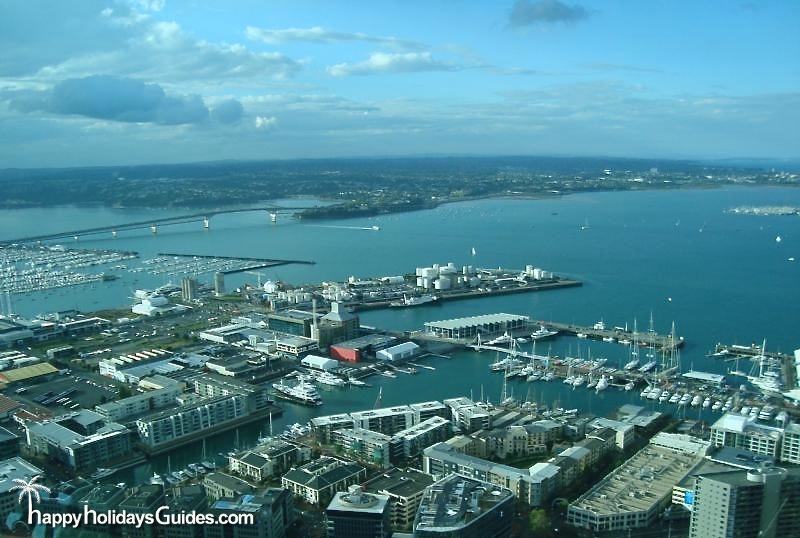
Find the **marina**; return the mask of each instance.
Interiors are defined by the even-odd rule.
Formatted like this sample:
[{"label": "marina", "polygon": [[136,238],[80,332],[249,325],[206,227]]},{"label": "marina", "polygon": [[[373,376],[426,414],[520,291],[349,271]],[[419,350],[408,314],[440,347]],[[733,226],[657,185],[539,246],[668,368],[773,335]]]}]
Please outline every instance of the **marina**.
[{"label": "marina", "polygon": [[289,264],[302,264],[313,265],[314,261],[296,260],[287,260],[203,255],[193,254],[159,253],[158,257],[143,260],[141,266],[128,269],[129,272],[134,273],[145,271],[153,275],[167,275],[171,276],[186,275],[196,275],[212,273],[234,274]]},{"label": "marina", "polygon": [[[7,293],[17,294],[48,290],[109,280],[116,278],[111,271],[128,267],[123,263],[138,258],[138,253],[133,252],[99,249],[79,249],[67,248],[60,245],[46,246],[28,246],[13,245],[0,247],[0,293]],[[101,268],[105,271],[98,273],[85,273],[78,269]]]}]

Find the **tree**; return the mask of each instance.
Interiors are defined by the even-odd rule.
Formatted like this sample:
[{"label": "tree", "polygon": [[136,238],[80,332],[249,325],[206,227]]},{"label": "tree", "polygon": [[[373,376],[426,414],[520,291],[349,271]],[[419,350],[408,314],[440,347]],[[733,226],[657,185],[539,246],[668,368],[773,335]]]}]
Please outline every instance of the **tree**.
[{"label": "tree", "polygon": [[536,536],[548,536],[550,533],[550,519],[546,511],[542,509],[533,509],[529,515],[529,526]]}]

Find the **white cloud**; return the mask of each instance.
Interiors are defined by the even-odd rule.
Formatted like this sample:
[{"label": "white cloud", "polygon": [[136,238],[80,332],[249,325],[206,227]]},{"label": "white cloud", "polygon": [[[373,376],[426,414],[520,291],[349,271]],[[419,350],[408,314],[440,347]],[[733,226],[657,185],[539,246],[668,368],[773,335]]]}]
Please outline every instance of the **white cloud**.
[{"label": "white cloud", "polygon": [[152,13],[162,6],[164,2],[131,0],[127,3],[87,0],[70,5],[32,0],[21,10],[10,10],[0,3],[0,18],[13,20],[14,24],[0,31],[0,82],[6,77],[14,77],[52,84],[67,78],[79,78],[99,74],[134,77],[161,82],[215,82],[234,83],[246,80],[283,79],[290,78],[302,70],[302,63],[278,52],[256,52],[242,44],[210,41],[197,38],[184,30],[177,22],[155,19]]},{"label": "white cloud", "polygon": [[338,77],[354,75],[368,75],[384,73],[402,73],[432,71],[451,71],[459,69],[456,65],[436,60],[432,56],[430,52],[389,53],[375,52],[367,60],[357,63],[341,63],[328,67],[327,70],[330,75]]},{"label": "white cloud", "polygon": [[267,117],[263,116],[255,116],[255,125],[256,129],[261,129],[266,130],[274,128],[277,125],[278,121],[277,117],[271,116]]},{"label": "white cloud", "polygon": [[424,48],[423,44],[417,42],[390,37],[375,36],[359,32],[340,32],[329,30],[318,26],[306,28],[269,29],[247,26],[245,33],[249,39],[270,44],[277,44],[289,42],[308,42],[326,44],[341,42],[364,42],[401,49],[410,49],[414,50]]}]

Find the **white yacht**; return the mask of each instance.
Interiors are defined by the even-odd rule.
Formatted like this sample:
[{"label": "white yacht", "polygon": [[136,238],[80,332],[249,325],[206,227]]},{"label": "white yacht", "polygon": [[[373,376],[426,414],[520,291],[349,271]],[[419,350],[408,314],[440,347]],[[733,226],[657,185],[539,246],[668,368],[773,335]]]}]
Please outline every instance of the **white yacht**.
[{"label": "white yacht", "polygon": [[607,389],[609,385],[609,379],[604,375],[598,381],[595,390],[598,393],[602,391]]},{"label": "white yacht", "polygon": [[304,405],[317,406],[322,405],[322,400],[316,388],[312,384],[302,381],[298,384],[293,386],[286,384],[282,380],[278,383],[274,383],[273,386],[276,396],[283,399]]},{"label": "white yacht", "polygon": [[328,372],[323,372],[316,376],[316,381],[322,384],[333,386],[343,386],[347,383],[343,379]]},{"label": "white yacht", "polygon": [[543,325],[540,325],[539,329],[538,329],[531,334],[531,339],[535,341],[552,337],[556,336],[558,333],[558,331],[550,329]]}]

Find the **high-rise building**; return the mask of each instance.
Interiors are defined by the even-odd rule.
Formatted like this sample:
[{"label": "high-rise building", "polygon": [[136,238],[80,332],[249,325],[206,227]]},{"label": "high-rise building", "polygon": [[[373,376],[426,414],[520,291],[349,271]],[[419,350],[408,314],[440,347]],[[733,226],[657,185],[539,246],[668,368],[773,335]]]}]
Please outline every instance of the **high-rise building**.
[{"label": "high-rise building", "polygon": [[192,301],[197,298],[198,290],[198,283],[196,279],[191,277],[186,277],[181,280],[181,296],[184,301]]},{"label": "high-rise building", "polygon": [[369,494],[363,492],[361,486],[354,485],[349,487],[348,492],[340,492],[336,494],[329,504],[326,513],[327,538],[388,538],[391,534],[390,523],[389,498],[384,495]]},{"label": "high-rise building", "polygon": [[214,292],[215,296],[221,296],[225,294],[225,288],[224,273],[220,272],[216,272],[214,275]]},{"label": "high-rise building", "polygon": [[454,474],[440,480],[427,488],[421,502],[414,524],[414,538],[506,538],[511,536],[511,523],[515,513],[515,503],[514,496],[510,490],[496,485]]},{"label": "high-rise building", "polygon": [[689,538],[753,538],[760,537],[767,538],[800,536],[800,469],[787,470],[775,467],[764,467],[760,469],[731,471],[700,475],[696,479]]}]

